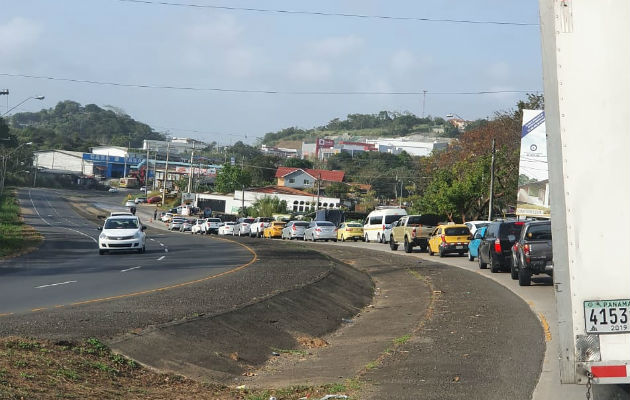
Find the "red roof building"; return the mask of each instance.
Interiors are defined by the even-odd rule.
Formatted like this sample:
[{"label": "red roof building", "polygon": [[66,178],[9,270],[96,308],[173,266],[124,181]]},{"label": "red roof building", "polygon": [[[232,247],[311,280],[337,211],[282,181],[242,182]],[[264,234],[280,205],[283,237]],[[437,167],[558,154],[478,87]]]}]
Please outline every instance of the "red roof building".
[{"label": "red roof building", "polygon": [[323,184],[335,182],[343,182],[344,175],[344,171],[336,170],[305,169],[292,167],[278,167],[275,177],[278,179],[278,186],[300,189],[308,187],[313,187],[316,183],[320,179]]}]

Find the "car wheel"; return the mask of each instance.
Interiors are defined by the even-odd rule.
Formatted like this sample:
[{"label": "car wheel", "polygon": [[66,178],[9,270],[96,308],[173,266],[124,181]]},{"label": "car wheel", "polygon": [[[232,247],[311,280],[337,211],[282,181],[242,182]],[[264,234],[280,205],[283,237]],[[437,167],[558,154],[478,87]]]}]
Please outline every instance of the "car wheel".
[{"label": "car wheel", "polygon": [[337,242],[337,239],[332,239],[333,242]]},{"label": "car wheel", "polygon": [[531,284],[531,273],[529,270],[522,268],[521,267],[518,271],[518,276],[519,286],[530,286]]},{"label": "car wheel", "polygon": [[490,268],[492,273],[498,273],[500,270],[500,264],[496,263],[494,259],[495,258],[491,256],[490,259]]},{"label": "car wheel", "polygon": [[99,255],[104,255],[105,254],[105,250],[100,250],[99,248]]},{"label": "car wheel", "polygon": [[428,248],[428,245],[421,245],[420,251],[423,252],[427,252]]},{"label": "car wheel", "polygon": [[511,277],[514,281],[515,280],[519,279],[519,270],[515,265],[513,262],[510,268],[511,276]]},{"label": "car wheel", "polygon": [[382,238],[380,234],[381,233],[377,234],[377,241],[378,243],[382,243]]},{"label": "car wheel", "polygon": [[407,253],[412,253],[413,247],[409,242],[406,236],[404,239],[404,251]]},{"label": "car wheel", "polygon": [[396,251],[398,248],[398,246],[390,236],[390,240],[389,242],[390,248],[392,251]]},{"label": "car wheel", "polygon": [[442,247],[440,247],[438,251],[440,259],[441,258],[443,258],[445,256],[444,251]]},{"label": "car wheel", "polygon": [[[341,240],[343,242],[347,241],[346,240],[344,235],[342,233]],[[356,242],[356,239],[355,240]]]},{"label": "car wheel", "polygon": [[369,243],[369,239],[367,234],[365,234],[364,238],[364,242],[366,243]]},{"label": "car wheel", "polygon": [[432,250],[430,246],[428,248],[428,253],[431,257],[432,256],[435,254]]},{"label": "car wheel", "polygon": [[479,269],[486,269],[487,267],[487,263],[482,262],[481,252],[480,254],[479,252],[478,257]]},{"label": "car wheel", "polygon": [[468,260],[470,261],[474,261],[474,256],[471,255],[470,250],[468,253]]}]

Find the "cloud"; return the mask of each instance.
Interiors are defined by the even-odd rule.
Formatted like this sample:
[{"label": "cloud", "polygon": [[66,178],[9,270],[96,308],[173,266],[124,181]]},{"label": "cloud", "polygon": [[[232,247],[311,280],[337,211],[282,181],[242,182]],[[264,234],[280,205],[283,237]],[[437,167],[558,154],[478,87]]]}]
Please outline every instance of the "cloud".
[{"label": "cloud", "polygon": [[185,30],[186,37],[194,43],[200,44],[204,43],[220,46],[228,46],[232,45],[238,41],[244,29],[242,26],[237,23],[233,16],[225,15],[220,15],[220,16],[206,20],[188,27]]},{"label": "cloud", "polygon": [[404,49],[400,49],[395,52],[392,56],[390,61],[390,65],[393,71],[399,73],[404,73],[412,71],[432,65],[433,60],[431,56],[427,55],[419,57],[412,52],[408,50]]},{"label": "cloud", "polygon": [[316,56],[321,57],[337,57],[346,55],[360,48],[363,44],[363,39],[355,35],[347,35],[349,36],[330,37],[317,41],[311,43],[308,47],[311,52]]},{"label": "cloud", "polygon": [[293,64],[290,69],[289,74],[293,79],[313,82],[314,81],[324,81],[330,78],[332,72],[330,67],[327,63],[308,60],[300,60]]},{"label": "cloud", "polygon": [[4,62],[20,59],[32,55],[33,48],[37,43],[43,29],[39,24],[34,21],[19,17],[14,17],[5,24],[0,26],[0,56]]},{"label": "cloud", "polygon": [[257,58],[254,50],[246,48],[235,48],[227,51],[224,61],[225,72],[234,77],[246,77],[251,76],[254,72]]},{"label": "cloud", "polygon": [[509,80],[511,75],[511,71],[510,67],[508,63],[503,61],[501,62],[497,62],[492,64],[488,66],[487,71],[488,76],[494,80],[499,81],[505,81]]}]

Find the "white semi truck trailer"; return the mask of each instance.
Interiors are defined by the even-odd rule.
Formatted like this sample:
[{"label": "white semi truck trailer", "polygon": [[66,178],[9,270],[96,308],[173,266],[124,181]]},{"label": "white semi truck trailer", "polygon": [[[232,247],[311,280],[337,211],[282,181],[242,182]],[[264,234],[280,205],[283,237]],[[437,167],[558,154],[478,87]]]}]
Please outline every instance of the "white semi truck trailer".
[{"label": "white semi truck trailer", "polygon": [[545,104],[551,198],[554,263],[554,283],[559,327],[561,383],[585,383],[594,399],[628,399],[630,375],[630,0],[539,0],[541,23]]}]

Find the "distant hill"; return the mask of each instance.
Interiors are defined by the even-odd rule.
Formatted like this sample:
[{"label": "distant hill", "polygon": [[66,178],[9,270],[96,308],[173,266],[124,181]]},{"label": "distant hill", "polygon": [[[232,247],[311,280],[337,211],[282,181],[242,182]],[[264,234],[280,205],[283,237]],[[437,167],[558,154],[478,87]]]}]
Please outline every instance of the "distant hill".
[{"label": "distant hill", "polygon": [[42,110],[38,112],[17,113],[8,118],[12,133],[26,141],[32,141],[37,149],[59,149],[77,151],[88,151],[90,147],[102,145],[128,146],[130,143],[132,148],[141,148],[143,140],[147,139],[158,140],[165,140],[164,135],[153,130],[149,125],[135,120],[120,110],[113,107],[105,109],[93,104],[83,106],[76,102],[67,100],[59,103],[53,108]]},{"label": "distant hill", "polygon": [[295,141],[314,141],[316,137],[332,136],[352,138],[353,137],[387,137],[408,136],[414,134],[425,134],[429,136],[441,136],[452,137],[458,134],[457,129],[443,119],[429,117],[421,118],[409,113],[402,113],[386,111],[382,111],[377,114],[350,114],[343,120],[337,118],[332,120],[326,125],[311,129],[302,129],[295,127],[286,128],[282,130],[265,134],[262,140],[262,144],[273,145]]}]

